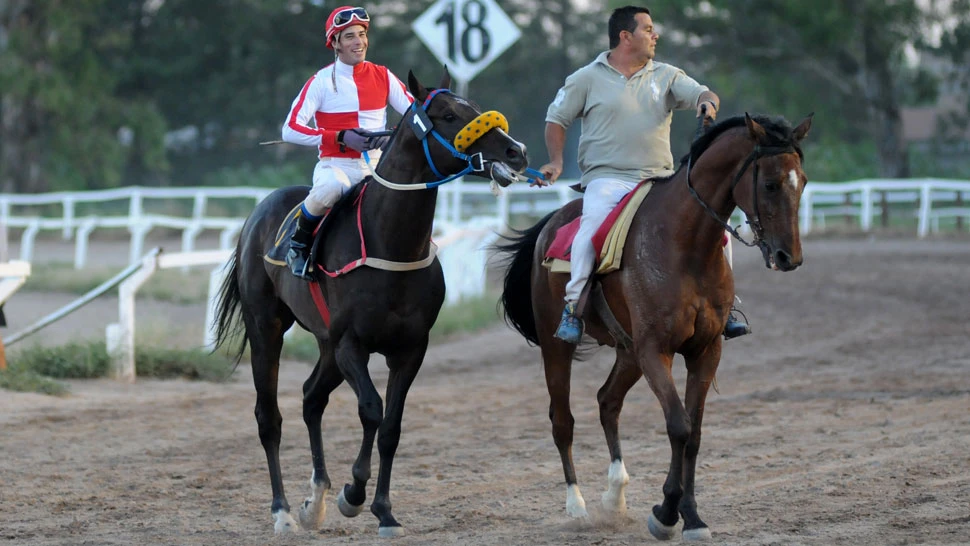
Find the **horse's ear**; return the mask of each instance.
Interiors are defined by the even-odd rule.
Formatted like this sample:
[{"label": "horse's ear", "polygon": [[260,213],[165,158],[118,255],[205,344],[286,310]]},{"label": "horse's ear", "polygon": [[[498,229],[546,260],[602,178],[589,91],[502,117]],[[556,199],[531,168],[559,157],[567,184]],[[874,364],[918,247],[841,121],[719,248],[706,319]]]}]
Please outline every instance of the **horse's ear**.
[{"label": "horse's ear", "polygon": [[422,86],[414,74],[412,70],[409,70],[408,75],[408,89],[417,102],[424,101],[427,96],[428,92],[426,88]]},{"label": "horse's ear", "polygon": [[766,136],[766,132],[764,128],[757,122],[752,119],[746,111],[745,116],[745,122],[751,137],[755,142],[759,142]]},{"label": "horse's ear", "polygon": [[444,73],[438,87],[442,89],[450,89],[451,85],[451,77],[446,64],[444,66]]},{"label": "horse's ear", "polygon": [[812,111],[793,131],[793,136],[796,142],[800,142],[808,133],[811,127],[814,114]]}]

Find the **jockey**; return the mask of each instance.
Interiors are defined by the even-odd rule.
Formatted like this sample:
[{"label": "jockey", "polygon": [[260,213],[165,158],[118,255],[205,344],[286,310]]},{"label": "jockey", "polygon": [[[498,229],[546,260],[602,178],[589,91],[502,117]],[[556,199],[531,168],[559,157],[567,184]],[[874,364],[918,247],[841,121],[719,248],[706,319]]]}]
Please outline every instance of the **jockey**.
[{"label": "jockey", "polygon": [[[581,340],[584,325],[576,313],[576,305],[596,263],[592,237],[615,206],[644,179],[668,176],[674,173],[670,141],[670,126],[673,109],[696,109],[698,117],[704,115],[714,118],[719,107],[718,96],[674,66],[653,61],[658,36],[647,7],[628,6],[614,10],[608,24],[610,50],[602,53],[592,62],[569,76],[548,109],[546,117],[545,139],[550,161],[539,169],[546,178],[539,185],[555,182],[562,172],[566,129],[577,117],[583,119],[578,158],[584,191],[581,221],[571,248],[570,279],[565,288],[565,305],[556,337],[574,345]],[[723,335],[728,339],[749,333],[750,328],[731,313]]]},{"label": "jockey", "polygon": [[[386,106],[390,106],[403,115],[414,100],[402,82],[386,67],[365,61],[368,45],[369,14],[363,7],[342,6],[332,10],[326,24],[326,46],[335,51],[335,60],[310,77],[294,100],[282,128],[282,139],[289,143],[317,147],[319,160],[312,175],[312,189],[300,207],[297,227],[293,234],[286,260],[294,275],[309,280],[308,263],[313,231],[326,211],[343,195],[372,172],[389,137],[369,134],[386,129]],[[370,160],[365,162],[364,151]]]}]

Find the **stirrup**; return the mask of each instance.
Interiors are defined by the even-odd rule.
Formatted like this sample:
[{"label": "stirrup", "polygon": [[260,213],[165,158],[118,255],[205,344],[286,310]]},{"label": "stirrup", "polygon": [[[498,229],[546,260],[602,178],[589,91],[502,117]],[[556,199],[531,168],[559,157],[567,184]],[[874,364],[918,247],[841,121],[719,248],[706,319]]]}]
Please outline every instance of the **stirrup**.
[{"label": "stirrup", "polygon": [[[747,323],[746,316],[739,310],[733,308],[729,315],[729,316],[723,332],[724,339],[727,340],[749,334],[752,332],[751,328]],[[736,316],[735,311],[745,318],[741,320]]]},{"label": "stirrup", "polygon": [[581,340],[583,332],[583,321],[575,315],[575,304],[567,303],[563,311],[561,321],[554,335],[555,337],[572,344],[578,344]]},{"label": "stirrup", "polygon": [[309,271],[310,267],[309,252],[304,253],[291,247],[286,256],[286,262],[290,269],[292,274],[297,277],[306,280],[313,280],[313,278]]}]

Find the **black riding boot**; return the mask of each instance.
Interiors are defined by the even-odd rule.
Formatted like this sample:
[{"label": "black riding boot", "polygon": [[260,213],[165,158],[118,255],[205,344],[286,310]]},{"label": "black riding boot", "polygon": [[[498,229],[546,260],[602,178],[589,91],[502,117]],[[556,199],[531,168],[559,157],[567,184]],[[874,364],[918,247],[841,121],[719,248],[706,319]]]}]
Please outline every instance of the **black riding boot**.
[{"label": "black riding boot", "polygon": [[309,255],[313,241],[313,232],[316,222],[301,215],[298,219],[296,228],[290,240],[290,248],[286,256],[286,262],[295,276],[308,280],[312,280],[312,276],[308,272]]},{"label": "black riding boot", "polygon": [[724,339],[727,340],[737,337],[749,334],[751,333],[751,327],[743,320],[739,319],[733,310],[729,314],[728,320],[725,326],[723,333]]}]

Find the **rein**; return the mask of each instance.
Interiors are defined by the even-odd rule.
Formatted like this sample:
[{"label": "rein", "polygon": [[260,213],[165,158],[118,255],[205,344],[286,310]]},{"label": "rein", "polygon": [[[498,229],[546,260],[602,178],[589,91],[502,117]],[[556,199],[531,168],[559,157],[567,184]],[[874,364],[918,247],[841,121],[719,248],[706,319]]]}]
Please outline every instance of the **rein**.
[{"label": "rein", "polygon": [[788,153],[797,153],[797,149],[791,144],[781,146],[764,147],[756,145],[745,161],[732,182],[731,189],[734,190],[749,166],[753,166],[752,178],[753,182],[753,196],[754,216],[745,221],[751,227],[755,237],[752,242],[748,242],[740,235],[736,229],[721,219],[718,215],[699,195],[691,183],[690,176],[692,165],[693,153],[688,156],[686,183],[691,194],[709,214],[713,218],[725,228],[736,239],[746,246],[751,247],[757,246],[761,251],[766,264],[770,264],[770,250],[764,239],[764,231],[760,221],[760,214],[758,204],[758,180],[759,170],[758,159]]},{"label": "rein", "polygon": [[[391,189],[404,191],[432,189],[470,173],[485,171],[485,162],[481,153],[470,155],[461,152],[441,136],[434,126],[427,114],[428,107],[433,99],[440,93],[451,93],[450,89],[434,89],[419,107],[417,101],[412,103],[411,110],[413,114],[409,126],[422,143],[425,156],[428,163],[438,180],[426,183],[410,184],[394,183],[377,174],[381,162],[373,169],[372,176],[379,183]],[[467,163],[466,167],[458,173],[447,176],[440,173],[435,164],[430,154],[428,134],[433,137],[454,157]],[[465,126],[462,131],[483,116],[481,115]],[[504,121],[505,117],[495,112]]]},{"label": "rein", "polygon": [[[505,116],[496,111],[490,111],[479,115],[459,131],[455,138],[456,146],[449,142],[437,131],[427,114],[428,107],[433,98],[440,93],[451,93],[450,89],[434,89],[419,107],[417,101],[412,103],[411,110],[413,114],[409,126],[421,142],[427,162],[431,169],[439,179],[428,183],[408,184],[392,182],[377,174],[381,162],[371,171],[373,179],[389,189],[407,191],[433,189],[470,173],[485,173],[487,169],[485,159],[481,153],[469,154],[462,153],[479,138],[491,129],[496,128],[508,131],[508,124]],[[454,157],[467,163],[466,167],[459,172],[451,175],[444,175],[437,168],[430,154],[428,135],[432,136]],[[540,172],[527,168],[526,172],[534,177],[542,177]],[[519,173],[515,173],[518,178],[530,179]],[[366,152],[364,152],[364,160],[369,162]]]}]

